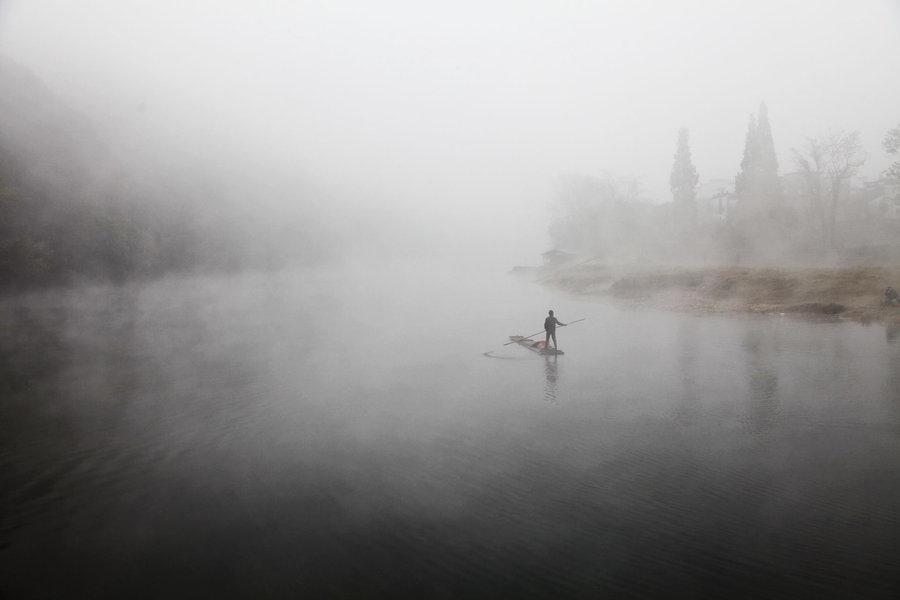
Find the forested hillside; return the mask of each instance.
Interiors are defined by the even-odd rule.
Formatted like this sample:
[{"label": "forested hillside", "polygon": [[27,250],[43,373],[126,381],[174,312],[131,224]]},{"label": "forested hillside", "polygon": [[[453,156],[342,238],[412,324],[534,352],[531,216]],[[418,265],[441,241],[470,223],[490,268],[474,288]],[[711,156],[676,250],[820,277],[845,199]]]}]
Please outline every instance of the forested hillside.
[{"label": "forested hillside", "polygon": [[[314,259],[318,255],[313,238],[299,240],[295,231],[290,229],[291,247],[278,245],[291,225],[276,214],[258,218],[244,201],[246,193],[218,180],[218,175],[145,163],[136,169],[134,160],[126,160],[97,133],[90,120],[69,108],[29,71],[0,57],[0,290],[6,291],[69,283],[77,280],[116,281],[157,276],[167,272],[192,269],[226,270],[249,266],[266,266],[298,258]],[[308,224],[300,230],[321,230]],[[271,230],[277,223],[278,236]]]}]

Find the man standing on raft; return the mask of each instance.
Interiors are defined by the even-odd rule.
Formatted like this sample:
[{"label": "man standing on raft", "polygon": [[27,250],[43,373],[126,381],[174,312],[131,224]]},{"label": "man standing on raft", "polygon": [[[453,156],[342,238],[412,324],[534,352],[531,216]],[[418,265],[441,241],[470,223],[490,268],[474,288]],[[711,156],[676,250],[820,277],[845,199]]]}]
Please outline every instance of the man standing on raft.
[{"label": "man standing on raft", "polygon": [[559,321],[555,318],[553,310],[549,310],[549,316],[544,320],[545,338],[545,347],[547,347],[551,338],[552,338],[554,349],[558,350],[556,335],[556,329],[557,325],[562,326],[566,326],[566,324]]}]

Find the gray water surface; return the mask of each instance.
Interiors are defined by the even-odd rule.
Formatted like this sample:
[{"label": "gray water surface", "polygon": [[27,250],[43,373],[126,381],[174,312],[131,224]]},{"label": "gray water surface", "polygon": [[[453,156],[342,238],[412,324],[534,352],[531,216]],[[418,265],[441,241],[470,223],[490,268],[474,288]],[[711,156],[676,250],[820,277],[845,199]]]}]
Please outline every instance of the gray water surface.
[{"label": "gray water surface", "polygon": [[[894,598],[900,589],[900,344],[885,326],[769,317],[703,316],[622,309],[563,296],[506,275],[375,263],[362,267],[172,280],[123,288],[93,288],[8,300],[2,304],[3,436],[0,442],[0,598],[644,597],[773,598],[799,597]],[[563,357],[542,357],[504,341],[539,329],[549,307],[565,322],[586,316],[586,321],[558,331]]]}]

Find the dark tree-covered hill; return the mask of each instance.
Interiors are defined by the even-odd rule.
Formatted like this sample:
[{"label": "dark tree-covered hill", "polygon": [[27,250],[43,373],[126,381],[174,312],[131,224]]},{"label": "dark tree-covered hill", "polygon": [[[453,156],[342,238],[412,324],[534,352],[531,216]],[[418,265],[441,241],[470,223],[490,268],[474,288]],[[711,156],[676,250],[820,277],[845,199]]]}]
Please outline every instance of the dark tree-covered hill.
[{"label": "dark tree-covered hill", "polygon": [[[298,241],[292,224],[274,214],[259,220],[237,197],[248,196],[210,175],[146,164],[136,171],[134,161],[123,160],[99,134],[89,118],[72,110],[27,69],[0,56],[0,291],[63,284],[78,280],[116,281],[157,276],[167,272],[195,269],[233,269],[245,266],[267,266],[296,257],[297,253],[318,256],[314,236]],[[300,223],[299,232],[322,231],[320,226]],[[276,244],[286,235],[291,237],[290,249]],[[265,228],[279,227],[280,237]]]}]

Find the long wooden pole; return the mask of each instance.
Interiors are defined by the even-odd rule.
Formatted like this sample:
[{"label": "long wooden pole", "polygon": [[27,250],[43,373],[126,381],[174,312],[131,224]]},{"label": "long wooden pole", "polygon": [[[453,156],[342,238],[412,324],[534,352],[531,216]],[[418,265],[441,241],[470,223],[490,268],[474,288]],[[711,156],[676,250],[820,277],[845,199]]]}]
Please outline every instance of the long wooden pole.
[{"label": "long wooden pole", "polygon": [[[529,335],[523,337],[522,340],[527,339],[533,336],[538,335],[545,332],[546,328],[539,331]],[[586,320],[586,318],[581,318],[571,322],[563,326],[568,326],[578,322]],[[515,339],[502,345],[509,345],[513,343],[518,343]]]}]

